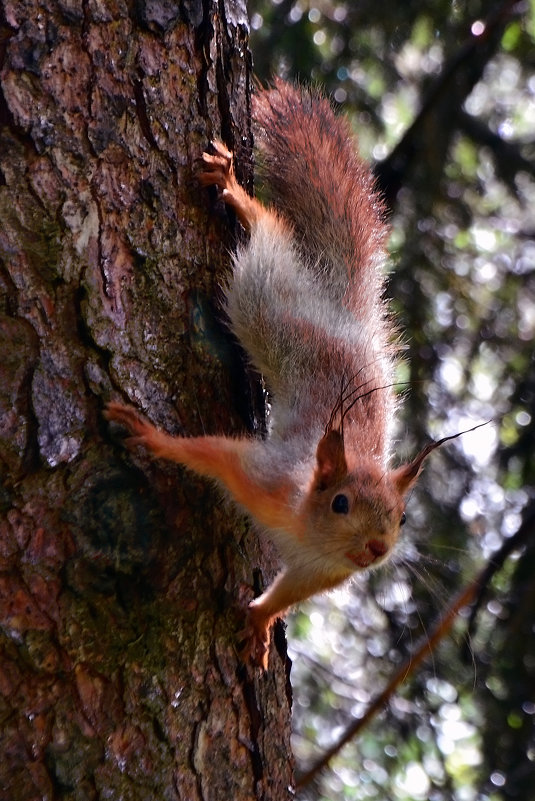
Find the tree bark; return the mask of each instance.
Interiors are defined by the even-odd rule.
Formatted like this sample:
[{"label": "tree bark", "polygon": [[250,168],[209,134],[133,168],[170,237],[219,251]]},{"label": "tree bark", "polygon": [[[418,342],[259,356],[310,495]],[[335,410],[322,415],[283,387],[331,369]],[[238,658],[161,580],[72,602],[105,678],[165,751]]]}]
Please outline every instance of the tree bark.
[{"label": "tree bark", "polygon": [[289,799],[293,767],[289,743],[290,693],[284,639],[279,628],[267,673],[240,664],[235,648],[258,564],[270,578],[276,562],[214,489],[176,466],[154,463],[141,453],[129,454],[102,417],[103,404],[111,398],[131,401],[170,433],[224,433],[254,429],[256,385],[248,379],[215,302],[228,265],[231,226],[222,205],[195,181],[195,162],[213,137],[220,137],[236,152],[239,178],[250,183],[252,166],[249,111],[250,69],[243,2],[60,0],[42,7],[34,0],[3,0],[0,44],[0,467],[0,799],[22,799]]}]

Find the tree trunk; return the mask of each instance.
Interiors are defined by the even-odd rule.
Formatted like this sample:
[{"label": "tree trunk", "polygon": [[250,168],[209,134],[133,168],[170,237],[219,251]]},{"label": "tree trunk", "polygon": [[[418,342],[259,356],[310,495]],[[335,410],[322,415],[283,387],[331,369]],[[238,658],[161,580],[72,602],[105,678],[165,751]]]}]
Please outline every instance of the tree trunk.
[{"label": "tree trunk", "polygon": [[292,782],[287,661],[280,629],[267,674],[240,664],[235,651],[258,564],[271,577],[274,559],[211,487],[173,465],[152,462],[141,453],[129,454],[102,417],[103,404],[110,399],[128,400],[172,433],[226,433],[253,428],[254,383],[246,378],[238,351],[221,323],[216,300],[227,267],[231,227],[221,204],[195,181],[195,162],[213,137],[220,137],[236,151],[240,179],[251,178],[249,107],[250,72],[245,11],[240,1],[148,0],[135,3],[62,0],[42,7],[34,0],[4,1],[1,24],[0,169],[0,466],[0,799],[22,799],[286,799]]}]

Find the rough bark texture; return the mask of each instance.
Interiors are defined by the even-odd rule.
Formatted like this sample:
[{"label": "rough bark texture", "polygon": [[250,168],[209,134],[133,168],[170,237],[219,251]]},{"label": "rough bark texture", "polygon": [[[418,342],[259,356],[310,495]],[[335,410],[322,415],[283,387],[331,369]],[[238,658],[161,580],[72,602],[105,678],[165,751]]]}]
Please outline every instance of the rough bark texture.
[{"label": "rough bark texture", "polygon": [[241,2],[63,0],[39,6],[36,0],[5,1],[2,6],[0,128],[0,647],[0,799],[22,799],[283,799],[290,796],[289,699],[284,641],[272,652],[267,674],[240,666],[234,649],[257,565],[272,571],[271,559],[213,489],[174,466],[151,463],[143,454],[129,455],[102,418],[103,403],[110,398],[129,400],[170,431],[224,433],[253,427],[246,379],[236,349],[218,319],[214,300],[228,264],[229,224],[221,205],[195,182],[194,163],[214,135],[236,149],[242,178],[250,178],[249,63],[245,9]]}]

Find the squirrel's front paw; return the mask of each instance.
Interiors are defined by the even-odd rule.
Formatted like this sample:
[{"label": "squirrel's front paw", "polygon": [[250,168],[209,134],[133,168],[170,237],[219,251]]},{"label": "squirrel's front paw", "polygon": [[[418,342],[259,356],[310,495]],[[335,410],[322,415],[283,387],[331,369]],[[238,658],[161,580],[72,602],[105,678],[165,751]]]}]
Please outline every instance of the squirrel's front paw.
[{"label": "squirrel's front paw", "polygon": [[205,152],[202,155],[203,169],[199,173],[198,177],[200,182],[203,186],[208,186],[215,185],[224,191],[228,190],[232,187],[234,179],[233,160],[233,155],[225,146],[221,141],[213,141],[212,145],[215,151],[215,155]]},{"label": "squirrel's front paw", "polygon": [[250,661],[253,665],[260,667],[264,670],[267,670],[268,664],[268,654],[269,638],[265,640],[262,638],[259,639],[255,632],[248,627],[238,633],[238,639],[241,645],[238,651],[238,655],[241,662],[246,663]]},{"label": "squirrel's front paw", "polygon": [[268,663],[270,636],[270,620],[259,614],[258,608],[254,608],[255,600],[249,605],[246,626],[238,635],[239,642],[243,644],[239,651],[239,656],[242,662],[251,661],[252,664],[267,670]]}]

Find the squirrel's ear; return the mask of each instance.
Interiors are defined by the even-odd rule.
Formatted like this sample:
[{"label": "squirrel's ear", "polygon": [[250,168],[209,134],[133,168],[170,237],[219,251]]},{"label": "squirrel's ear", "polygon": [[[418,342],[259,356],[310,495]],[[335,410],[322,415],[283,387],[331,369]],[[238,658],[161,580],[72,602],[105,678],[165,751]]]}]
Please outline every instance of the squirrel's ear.
[{"label": "squirrel's ear", "polygon": [[344,449],[343,437],[340,431],[331,428],[322,438],[318,445],[316,453],[316,468],[314,476],[314,489],[320,490],[324,490],[338,483],[346,477],[348,472]]},{"label": "squirrel's ear", "polygon": [[418,462],[418,456],[416,459],[393,470],[391,474],[391,479],[402,498],[409,491],[416,482],[422,469],[423,459]]}]

